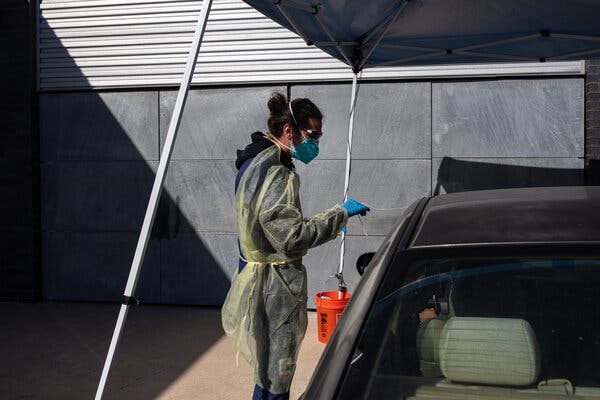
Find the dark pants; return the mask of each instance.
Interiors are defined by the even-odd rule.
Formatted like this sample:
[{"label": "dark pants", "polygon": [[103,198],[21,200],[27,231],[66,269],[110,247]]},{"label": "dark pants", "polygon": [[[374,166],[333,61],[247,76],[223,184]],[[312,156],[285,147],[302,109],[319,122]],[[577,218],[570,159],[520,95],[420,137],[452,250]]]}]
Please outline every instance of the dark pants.
[{"label": "dark pants", "polygon": [[252,400],[289,400],[289,392],[284,394],[273,394],[264,389],[257,385],[255,385],[254,393],[253,396]]}]

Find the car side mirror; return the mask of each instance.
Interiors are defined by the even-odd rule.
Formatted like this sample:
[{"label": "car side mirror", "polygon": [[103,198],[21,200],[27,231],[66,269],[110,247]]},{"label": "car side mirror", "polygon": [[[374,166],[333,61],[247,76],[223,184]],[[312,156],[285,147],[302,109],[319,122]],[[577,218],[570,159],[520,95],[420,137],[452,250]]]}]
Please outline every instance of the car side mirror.
[{"label": "car side mirror", "polygon": [[375,253],[373,252],[368,252],[370,253],[365,253],[358,257],[356,264],[356,267],[358,272],[361,276],[365,273],[372,258],[374,257]]}]

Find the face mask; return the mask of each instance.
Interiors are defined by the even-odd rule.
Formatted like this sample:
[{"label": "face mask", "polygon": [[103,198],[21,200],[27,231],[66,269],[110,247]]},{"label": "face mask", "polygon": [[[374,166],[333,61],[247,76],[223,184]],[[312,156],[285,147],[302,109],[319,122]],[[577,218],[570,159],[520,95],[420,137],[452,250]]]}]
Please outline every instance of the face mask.
[{"label": "face mask", "polygon": [[310,139],[305,138],[302,143],[297,146],[291,145],[290,150],[291,156],[297,159],[306,164],[310,163],[313,160],[319,155],[319,144],[318,140]]}]

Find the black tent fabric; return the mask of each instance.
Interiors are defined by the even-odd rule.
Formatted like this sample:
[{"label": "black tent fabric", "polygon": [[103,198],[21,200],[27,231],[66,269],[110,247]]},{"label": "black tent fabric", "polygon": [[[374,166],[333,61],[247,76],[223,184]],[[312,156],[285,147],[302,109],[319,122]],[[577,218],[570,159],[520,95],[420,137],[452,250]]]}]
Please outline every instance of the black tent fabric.
[{"label": "black tent fabric", "polygon": [[600,0],[452,0],[269,0],[243,0],[248,4],[285,27],[298,34],[310,45],[314,45],[352,67],[355,72],[367,67],[409,65],[433,65],[467,63],[517,62],[530,61],[536,62],[587,59],[600,57]]}]

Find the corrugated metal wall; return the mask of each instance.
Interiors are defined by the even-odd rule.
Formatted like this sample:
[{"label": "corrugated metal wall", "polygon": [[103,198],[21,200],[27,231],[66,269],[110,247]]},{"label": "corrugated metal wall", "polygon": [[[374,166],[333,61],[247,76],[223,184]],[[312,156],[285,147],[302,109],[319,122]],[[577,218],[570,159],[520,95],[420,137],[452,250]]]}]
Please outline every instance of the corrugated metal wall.
[{"label": "corrugated metal wall", "polygon": [[[40,85],[41,89],[84,87],[103,87],[149,85],[174,85],[180,82],[202,1],[192,0],[42,0],[40,6]],[[270,20],[240,0],[215,0],[213,5],[193,83],[249,82],[278,80],[282,81],[295,80],[307,74],[317,77],[322,74],[349,74],[340,62],[313,47],[309,47],[298,37]]]},{"label": "corrugated metal wall", "polygon": [[[42,90],[179,85],[201,4],[199,0],[39,0],[38,51],[38,86]],[[296,35],[283,28],[239,0],[214,0],[193,83],[198,84],[216,84],[347,80],[352,76],[349,68],[316,48],[308,46]],[[419,77],[503,75],[558,74],[583,73],[582,63],[508,64],[492,66],[412,68],[388,68],[365,72],[365,78]]]}]

